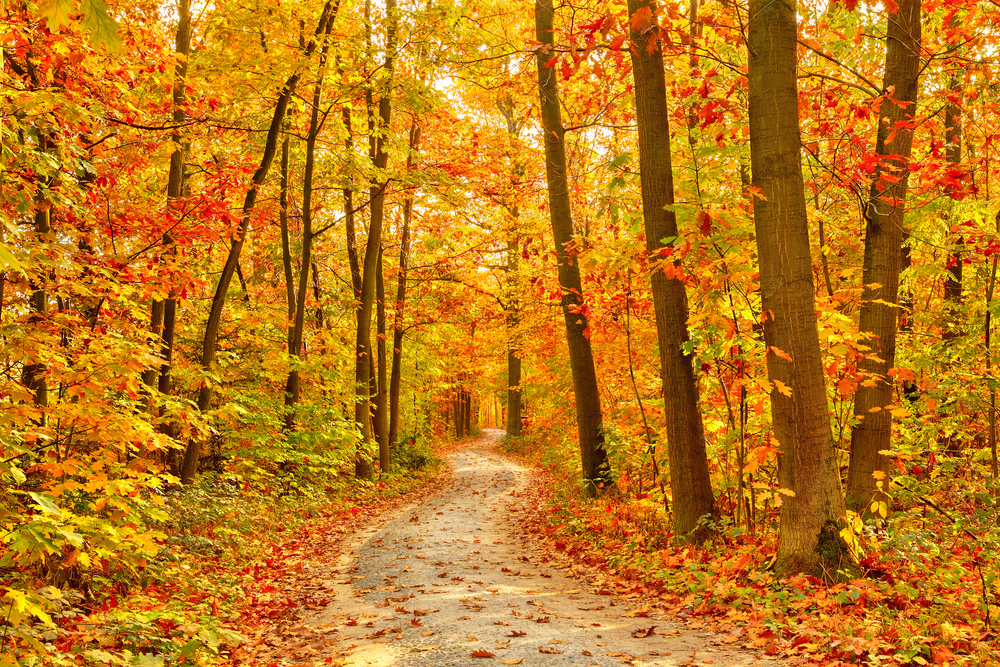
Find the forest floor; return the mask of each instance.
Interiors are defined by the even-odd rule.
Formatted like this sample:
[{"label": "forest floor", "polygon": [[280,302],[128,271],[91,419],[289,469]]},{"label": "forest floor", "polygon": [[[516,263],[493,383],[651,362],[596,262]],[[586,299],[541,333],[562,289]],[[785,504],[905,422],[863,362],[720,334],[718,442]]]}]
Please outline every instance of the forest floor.
[{"label": "forest floor", "polygon": [[261,583],[247,606],[251,610],[259,600],[277,601],[282,613],[254,619],[251,612],[242,631],[252,639],[232,656],[242,665],[364,665],[405,667],[483,664],[560,665],[640,665],[736,667],[777,664],[766,657],[736,649],[735,637],[690,628],[657,606],[658,599],[633,592],[618,596],[599,571],[552,552],[543,542],[517,528],[517,514],[539,512],[525,492],[535,472],[503,457],[496,446],[503,432],[490,431],[447,454],[449,470],[438,482],[390,507],[344,534],[323,529],[290,538],[290,543],[275,548],[275,578]]}]

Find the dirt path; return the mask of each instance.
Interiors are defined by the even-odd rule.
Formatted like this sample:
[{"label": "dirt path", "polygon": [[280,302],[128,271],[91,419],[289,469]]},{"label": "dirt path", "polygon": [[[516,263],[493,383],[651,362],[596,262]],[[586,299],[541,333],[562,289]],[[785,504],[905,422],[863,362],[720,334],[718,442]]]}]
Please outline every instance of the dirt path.
[{"label": "dirt path", "polygon": [[[714,634],[692,631],[654,611],[640,618],[636,612],[642,600],[621,600],[592,591],[586,582],[570,579],[522,547],[506,526],[507,507],[525,486],[531,472],[501,458],[491,451],[500,432],[488,432],[484,437],[448,456],[454,472],[453,482],[438,495],[406,507],[354,536],[336,562],[312,565],[306,574],[316,577],[332,600],[324,609],[303,616],[298,633],[305,649],[284,654],[279,647],[270,657],[283,664],[362,665],[404,667],[483,664],[560,665],[709,665],[716,667],[770,664],[749,654],[728,650]],[[654,633],[638,639],[632,633],[656,625]]]}]

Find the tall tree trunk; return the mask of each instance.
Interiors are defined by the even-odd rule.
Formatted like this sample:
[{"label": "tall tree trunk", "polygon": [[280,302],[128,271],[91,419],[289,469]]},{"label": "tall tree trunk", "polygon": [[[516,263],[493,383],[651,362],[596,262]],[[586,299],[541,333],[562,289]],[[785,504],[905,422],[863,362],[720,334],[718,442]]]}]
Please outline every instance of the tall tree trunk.
[{"label": "tall tree trunk", "polygon": [[[372,183],[370,189],[370,225],[362,269],[361,289],[357,323],[355,379],[356,401],[355,419],[362,436],[356,459],[355,473],[358,478],[371,479],[373,472],[367,453],[372,441],[372,433],[370,417],[370,392],[371,342],[370,337],[372,314],[375,297],[375,283],[381,244],[384,210],[385,191],[389,181],[382,176],[387,164],[386,133],[390,131],[391,117],[391,91],[398,20],[395,0],[386,0],[387,29],[384,68],[387,80],[378,105],[381,132],[378,133],[373,160],[378,180]],[[374,136],[374,129],[368,136]]]},{"label": "tall tree trunk", "polygon": [[[34,405],[43,408],[49,407],[49,399],[48,383],[46,377],[47,368],[46,364],[38,361],[28,364],[24,364],[22,372],[22,381],[25,387],[31,392]],[[29,279],[30,294],[29,299],[31,313],[28,319],[30,325],[36,327],[44,326],[49,316],[49,293],[44,285]],[[34,214],[34,221],[35,231],[39,243],[48,243],[51,232],[51,202],[48,207],[39,207]],[[40,142],[42,150],[47,150],[49,146],[48,140],[44,139]],[[44,422],[45,418],[43,414],[40,421]]]},{"label": "tall tree trunk", "polygon": [[[507,343],[507,368],[508,374],[506,434],[515,438],[521,436],[522,416],[522,364],[519,326],[521,321],[520,304],[521,282],[518,278],[520,242],[520,208],[518,203],[506,206],[509,214],[509,228],[507,232],[507,256],[505,294],[505,320]],[[498,99],[497,106],[507,124],[507,132],[511,139],[517,139],[523,122],[515,116],[515,109],[512,97]],[[516,161],[512,170],[515,187],[519,185],[524,174],[524,164]]]},{"label": "tall tree trunk", "polygon": [[[296,301],[294,279],[294,271],[291,253],[291,244],[288,220],[289,198],[289,157],[290,139],[287,133],[282,143],[282,150],[280,166],[279,215],[279,222],[282,246],[282,261],[286,291],[286,321],[287,325],[286,346],[286,353],[291,357],[293,350],[292,336],[293,332]],[[286,132],[289,125],[286,121]]]},{"label": "tall tree trunk", "polygon": [[[389,442],[393,444],[398,442],[399,413],[404,331],[404,319],[406,308],[407,274],[409,258],[413,201],[412,195],[408,195],[403,204],[403,226],[401,238],[398,278],[394,312],[392,365],[389,389]],[[413,171],[415,157],[419,149],[421,129],[414,118],[410,128],[408,142],[409,148],[406,167],[408,175]]]},{"label": "tall tree trunk", "polygon": [[895,364],[898,299],[904,235],[904,218],[920,64],[921,22],[921,0],[901,0],[897,12],[888,19],[886,62],[883,90],[888,91],[880,106],[876,153],[882,160],[874,174],[866,216],[862,303],[858,333],[872,350],[858,365],[858,370],[875,381],[869,386],[862,382],[856,393],[854,415],[861,422],[852,431],[847,493],[849,506],[868,511],[873,500],[884,502],[889,498],[879,487],[889,482],[876,480],[875,475],[881,473],[884,478],[889,473],[888,456],[881,453],[891,448],[892,416],[885,408],[893,402],[893,382],[888,372]]},{"label": "tall tree trunk", "polygon": [[845,511],[835,447],[832,436],[818,334],[806,206],[800,158],[800,136],[796,79],[796,12],[794,0],[751,0],[748,42],[749,52],[748,74],[752,185],[761,196],[753,201],[760,274],[762,313],[768,375],[773,387],[770,395],[775,436],[779,444],[779,485],[795,495],[782,497],[777,565],[780,573],[808,572],[822,575],[842,568],[839,534]]},{"label": "tall tree trunk", "polygon": [[[289,100],[301,76],[301,72],[294,72],[285,82],[277,100],[265,142],[261,160],[253,177],[242,207],[242,216],[217,285],[204,335],[202,355],[202,368],[207,372],[214,371],[219,327],[229,288],[237,267],[259,191],[265,181],[276,153],[279,136]],[[190,484],[196,476],[202,442],[195,436],[189,440],[185,453],[181,474],[182,483]],[[303,51],[307,59],[315,50],[318,38],[326,31],[327,23],[334,21],[340,0],[328,0],[322,11],[314,37]],[[200,387],[198,402],[199,410],[205,412],[211,406],[214,390],[210,380],[205,380]]]},{"label": "tall tree trunk", "polygon": [[[960,314],[962,302],[963,262],[963,253],[964,239],[959,233],[947,257],[945,286],[944,291],[944,309],[942,327],[942,337],[947,343],[955,340],[960,334]],[[949,104],[945,111],[945,128],[946,156],[949,163],[956,169],[960,168],[962,158],[961,115],[962,111],[958,103],[962,95],[962,88],[958,77],[952,76],[949,82]]]},{"label": "tall tree trunk", "polygon": [[319,270],[319,266],[315,258],[312,262],[312,278],[313,296],[316,303],[316,326],[317,330],[325,329],[325,321],[324,310],[321,301],[322,293],[320,283]]},{"label": "tall tree trunk", "polygon": [[519,216],[519,207],[515,206],[510,210],[513,227],[507,246],[507,268],[506,285],[508,294],[506,299],[507,361],[508,378],[506,432],[508,436],[517,437],[521,436],[522,416],[522,366],[520,340],[518,328],[520,323],[520,300],[519,295],[520,283],[518,279],[519,259],[519,246],[517,230],[517,223]]},{"label": "tall tree trunk", "polygon": [[[178,24],[175,43],[176,59],[173,88],[173,124],[180,128],[186,117],[186,76],[191,47],[191,29],[190,0],[178,0]],[[162,361],[159,372],[158,391],[161,396],[172,394],[171,372],[176,330],[177,299],[175,286],[171,286],[169,294],[162,307],[162,333],[160,353]],[[167,189],[167,209],[177,209],[177,203],[185,194],[185,175],[186,143],[178,128],[171,135],[175,147],[171,155]],[[169,231],[163,235],[162,242],[165,255],[173,261],[177,255],[175,239]],[[161,431],[174,436],[176,428],[170,424],[161,424]]]},{"label": "tall tree trunk", "polygon": [[587,492],[595,495],[598,488],[611,481],[605,448],[599,390],[587,325],[579,265],[570,252],[574,232],[566,173],[564,134],[558,96],[557,69],[545,66],[554,54],[554,12],[552,0],[535,0],[536,39],[541,43],[536,56],[542,124],[544,139],[550,217],[558,263],[558,274],[562,295],[561,303],[564,316],[573,382],[583,475]]},{"label": "tall tree trunk", "polygon": [[[714,514],[714,497],[710,480],[703,425],[699,407],[699,395],[692,354],[684,352],[684,346],[690,341],[687,329],[688,303],[683,279],[666,276],[665,267],[670,266],[673,276],[681,263],[675,260],[672,265],[656,266],[650,277],[655,312],[670,466],[670,485],[673,498],[674,532],[677,539],[701,542],[709,533],[698,524],[701,517]],[[651,24],[646,31],[631,30],[632,56],[639,152],[641,186],[647,250],[653,258],[663,248],[672,247],[679,233],[673,207],[674,201],[670,139],[663,59],[659,43],[658,17],[652,12]],[[642,9],[655,10],[654,3],[649,0],[628,0],[629,14],[634,15]]]},{"label": "tall tree trunk", "polygon": [[301,372],[298,367],[301,358],[304,335],[306,302],[309,285],[309,275],[312,265],[312,247],[314,239],[312,224],[312,200],[316,142],[326,116],[320,114],[324,75],[330,44],[332,22],[328,22],[324,35],[324,40],[319,61],[317,77],[313,92],[309,131],[307,135],[302,195],[302,231],[300,269],[296,297],[292,332],[289,341],[289,359],[292,367],[287,378],[285,396],[285,430],[293,430],[295,425],[295,411],[301,396]]},{"label": "tall tree trunk", "polygon": [[389,473],[390,461],[390,453],[388,433],[388,397],[386,333],[386,317],[383,251],[381,248],[378,255],[378,264],[376,272],[376,310],[377,340],[377,385],[375,397],[375,436],[379,451],[379,467],[382,473]]}]

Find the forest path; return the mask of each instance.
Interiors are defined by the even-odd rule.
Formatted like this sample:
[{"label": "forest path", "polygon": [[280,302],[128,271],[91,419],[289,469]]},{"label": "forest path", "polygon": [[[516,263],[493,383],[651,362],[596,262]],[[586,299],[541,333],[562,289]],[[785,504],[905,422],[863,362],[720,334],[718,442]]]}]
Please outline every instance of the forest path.
[{"label": "forest path", "polygon": [[[531,471],[502,458],[493,449],[503,432],[491,431],[448,455],[453,477],[441,492],[404,507],[356,533],[343,544],[339,559],[311,564],[304,574],[318,580],[331,600],[325,608],[301,615],[297,645],[275,646],[268,656],[257,655],[259,665],[275,659],[279,664],[362,665],[405,667],[486,664],[561,665],[640,665],[733,667],[774,664],[726,647],[717,634],[693,631],[654,609],[636,617],[636,611],[646,600],[599,595],[586,581],[569,578],[552,563],[542,562],[544,551],[512,534],[508,517],[530,479]],[[632,632],[656,625],[651,635],[637,639]]]}]

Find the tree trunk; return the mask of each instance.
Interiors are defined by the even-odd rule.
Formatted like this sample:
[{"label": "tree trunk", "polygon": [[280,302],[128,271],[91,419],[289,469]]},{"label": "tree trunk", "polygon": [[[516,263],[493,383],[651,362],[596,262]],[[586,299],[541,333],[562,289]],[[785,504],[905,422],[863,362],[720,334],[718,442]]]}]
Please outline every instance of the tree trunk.
[{"label": "tree trunk", "polygon": [[298,366],[301,359],[304,334],[306,297],[308,293],[310,270],[312,266],[312,248],[314,237],[312,225],[312,200],[316,142],[322,126],[320,111],[324,75],[330,44],[330,33],[333,22],[328,22],[324,36],[324,41],[319,60],[319,67],[313,94],[309,130],[306,140],[306,152],[303,179],[301,221],[302,227],[300,270],[295,302],[293,326],[289,341],[289,359],[291,366],[286,383],[285,400],[285,430],[292,431],[295,426],[295,411],[301,396],[301,372]]},{"label": "tree trunk", "polygon": [[[699,519],[714,514],[714,497],[710,480],[703,425],[699,407],[699,395],[692,354],[684,352],[684,346],[690,341],[687,329],[688,303],[679,261],[655,265],[650,277],[655,313],[670,467],[670,482],[673,499],[675,539],[702,542],[709,533],[699,526]],[[663,58],[658,41],[657,16],[653,14],[652,25],[647,31],[631,30],[633,69],[642,197],[647,249],[651,257],[664,248],[671,248],[679,233],[673,208],[674,200],[670,141]],[[642,9],[655,10],[651,0],[629,0],[629,14],[634,15]]]},{"label": "tree trunk", "polygon": [[[520,301],[521,283],[518,276],[520,243],[520,208],[517,199],[512,205],[505,204],[509,214],[509,228],[507,232],[507,257],[505,295],[505,320],[507,339],[507,374],[508,378],[506,428],[507,435],[518,438],[521,434],[522,416],[522,355],[519,326],[521,320]],[[515,115],[515,107],[511,96],[497,100],[497,106],[507,125],[507,132],[512,139],[516,139],[523,124]],[[515,161],[512,171],[514,186],[520,185],[525,169],[523,163]]]},{"label": "tree trunk", "polygon": [[286,344],[286,352],[291,357],[293,350],[293,344],[292,340],[296,302],[293,265],[291,255],[291,245],[288,221],[289,193],[289,157],[290,139],[287,133],[282,144],[282,151],[280,167],[279,222],[282,246],[282,260],[286,290],[286,323],[287,327]]},{"label": "tree trunk", "polygon": [[[389,181],[378,175],[381,180],[373,182],[370,188],[370,225],[362,269],[360,303],[357,322],[355,379],[356,401],[355,419],[362,436],[356,458],[356,477],[370,480],[373,471],[367,453],[372,440],[370,417],[370,388],[371,344],[370,337],[372,313],[375,297],[375,282],[381,245],[382,229],[384,217],[384,194]],[[379,133],[375,146],[374,161],[375,174],[382,174],[387,164],[386,139],[385,133],[390,130],[391,114],[391,87],[398,20],[395,0],[386,0],[386,14],[388,21],[384,68],[388,80],[379,101],[378,110],[383,132]]]},{"label": "tree trunk", "polygon": [[[22,372],[22,383],[31,392],[33,404],[41,408],[46,408],[49,404],[48,385],[46,377],[47,365],[37,361],[30,364],[24,364]],[[29,279],[30,294],[29,298],[31,313],[27,321],[31,326],[38,327],[43,326],[48,319],[49,307],[49,294],[45,286]],[[51,231],[51,202],[44,211],[40,206],[34,214],[35,232],[40,243],[47,243]],[[47,139],[40,140],[42,150],[47,150],[49,143]],[[40,420],[43,424],[45,420],[44,413]]]},{"label": "tree trunk", "polygon": [[508,436],[517,437],[521,436],[522,412],[522,375],[521,352],[518,328],[520,321],[520,308],[518,272],[519,258],[519,246],[516,228],[520,209],[515,205],[510,212],[515,229],[511,233],[507,246],[507,289],[508,295],[506,300],[507,358],[508,379],[506,432]]},{"label": "tree trunk", "polygon": [[388,383],[387,379],[386,318],[383,252],[381,248],[378,255],[378,264],[376,272],[376,320],[378,333],[377,338],[377,383],[375,405],[375,436],[379,451],[379,468],[384,473],[389,472],[390,458],[388,431]]},{"label": "tree trunk", "polygon": [[764,332],[774,431],[779,444],[779,486],[795,495],[782,495],[777,565],[781,574],[808,572],[821,575],[834,572],[850,560],[840,547],[839,532],[845,514],[837,458],[830,425],[818,333],[805,198],[800,158],[800,138],[796,76],[796,8],[793,0],[752,0],[749,8],[748,67],[752,187],[760,196],[753,201],[759,265]]},{"label": "tree trunk", "polygon": [[[403,226],[401,238],[398,278],[393,329],[393,350],[389,394],[390,411],[389,420],[389,442],[393,444],[398,442],[398,430],[404,330],[403,326],[406,302],[407,278],[410,244],[410,232],[413,203],[413,197],[408,195],[403,204]],[[409,135],[409,150],[407,158],[407,174],[413,172],[415,155],[419,149],[421,129],[415,120],[411,124]]]},{"label": "tree trunk", "polygon": [[[964,240],[960,233],[947,257],[944,293],[944,309],[942,327],[942,337],[945,342],[951,342],[961,334],[960,317],[962,301],[963,263],[962,259]],[[945,111],[945,128],[946,154],[948,163],[958,170],[962,160],[961,115],[962,111],[958,103],[962,95],[960,80],[953,75],[949,82],[949,104]]]},{"label": "tree trunk", "polygon": [[[277,101],[264,145],[264,151],[259,165],[253,177],[242,207],[242,217],[217,285],[204,335],[202,355],[202,369],[209,373],[214,371],[219,327],[229,288],[236,269],[249,226],[251,215],[259,192],[267,176],[277,150],[278,139],[289,100],[301,76],[301,72],[294,72],[285,82]],[[182,483],[190,484],[196,476],[202,441],[195,437],[189,440],[185,453],[181,474]],[[340,0],[328,0],[322,11],[314,37],[306,47],[304,55],[308,57],[315,51],[318,37],[324,33],[328,22],[334,22]],[[212,403],[214,390],[210,380],[206,379],[201,385],[198,400],[199,411],[206,412]]]},{"label": "tree trunk", "polygon": [[[173,88],[173,124],[181,127],[186,117],[186,76],[191,47],[191,29],[190,0],[178,0],[178,25],[176,35],[175,51],[178,55],[175,70]],[[176,334],[176,318],[177,306],[176,289],[172,286],[168,295],[162,306],[162,332],[160,352],[162,361],[159,372],[158,391],[161,396],[172,394],[171,374],[173,353]],[[167,209],[176,209],[178,200],[185,196],[185,142],[179,130],[175,130],[171,136],[175,147],[171,155],[167,191]],[[162,236],[164,254],[173,260],[177,255],[175,239],[169,230]],[[161,424],[160,430],[172,436],[176,430],[171,424]]]},{"label": "tree trunk", "polygon": [[[898,298],[904,236],[904,214],[914,127],[913,122],[920,64],[921,18],[921,0],[902,0],[895,15],[889,17],[883,90],[888,91],[880,106],[876,153],[883,160],[874,173],[866,217],[862,304],[859,325],[859,335],[872,350],[858,365],[858,370],[875,382],[870,386],[860,385],[856,393],[854,415],[861,423],[852,430],[847,495],[851,508],[868,511],[873,501],[885,502],[888,497],[879,487],[888,483],[889,462],[887,455],[880,453],[891,448],[892,416],[886,408],[893,403],[893,381],[888,372],[895,364]],[[882,481],[875,478],[881,472]]]},{"label": "tree trunk", "polygon": [[571,248],[574,233],[567,180],[564,135],[558,96],[557,69],[545,65],[555,55],[553,30],[554,14],[552,0],[535,0],[536,39],[542,44],[536,53],[541,115],[544,138],[550,217],[558,263],[558,273],[562,296],[561,303],[564,316],[573,382],[583,474],[587,492],[593,494],[611,480],[604,443],[599,389],[589,336],[579,267]]}]

